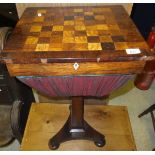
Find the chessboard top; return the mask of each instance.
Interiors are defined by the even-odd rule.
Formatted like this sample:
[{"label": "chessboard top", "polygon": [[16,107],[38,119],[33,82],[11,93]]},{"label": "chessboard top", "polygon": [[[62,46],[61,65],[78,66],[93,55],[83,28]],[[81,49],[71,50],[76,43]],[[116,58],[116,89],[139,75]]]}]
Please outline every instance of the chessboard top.
[{"label": "chessboard top", "polygon": [[128,49],[138,48],[146,53],[149,48],[141,35],[125,10],[122,6],[118,5],[113,5],[111,6],[94,6],[60,7],[53,7],[31,8],[27,8],[24,12],[22,16],[16,26],[11,36],[8,40],[5,47],[3,53],[7,52],[11,53],[13,52],[20,53],[24,52],[35,53],[53,53],[72,52],[72,54],[79,52],[91,52],[110,53],[108,54],[117,53],[127,55],[125,50]]}]

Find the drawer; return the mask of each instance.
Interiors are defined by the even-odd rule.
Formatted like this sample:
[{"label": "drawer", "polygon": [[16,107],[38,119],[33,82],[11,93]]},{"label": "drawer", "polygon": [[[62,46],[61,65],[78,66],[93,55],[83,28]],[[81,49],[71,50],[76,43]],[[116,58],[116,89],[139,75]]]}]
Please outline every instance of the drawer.
[{"label": "drawer", "polygon": [[11,103],[13,100],[11,93],[9,91],[8,87],[3,85],[0,85],[0,103]]}]

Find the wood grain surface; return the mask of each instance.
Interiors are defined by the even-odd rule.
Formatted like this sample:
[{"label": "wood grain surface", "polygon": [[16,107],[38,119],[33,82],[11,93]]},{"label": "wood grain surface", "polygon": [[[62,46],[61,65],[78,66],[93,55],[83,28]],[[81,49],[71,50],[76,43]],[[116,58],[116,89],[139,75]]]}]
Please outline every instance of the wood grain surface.
[{"label": "wood grain surface", "polygon": [[136,61],[130,62],[115,62],[107,63],[109,62],[101,63],[93,63],[95,62],[89,63],[78,63],[79,67],[76,71],[74,68],[74,63],[62,63],[42,64],[7,64],[7,67],[9,71],[10,75],[15,76],[23,76],[21,75],[29,76],[33,75],[38,76],[54,76],[59,75],[57,76],[70,75],[92,75],[113,74],[130,74],[139,73],[143,70],[145,63],[145,61],[141,61],[141,63],[139,63]]},{"label": "wood grain surface", "polygon": [[30,52],[43,51],[41,52],[50,51],[89,51],[100,50],[98,51],[111,50],[113,51],[118,50],[124,50],[127,48],[133,48],[148,49],[147,45],[143,39],[130,18],[122,6],[91,6],[87,7],[87,6],[79,7],[66,7],[44,8],[27,8],[20,20],[17,24],[12,36],[9,40],[4,50],[14,52],[18,50],[22,52]]},{"label": "wood grain surface", "polygon": [[[2,61],[8,64],[11,75],[15,76],[18,75],[42,75],[40,76],[49,75],[67,75],[74,74],[72,75],[99,74],[138,73],[142,71],[142,67],[144,67],[146,61],[154,60],[154,55],[155,53],[150,51],[147,44],[125,10],[121,5],[110,5],[108,6],[90,6],[56,7],[37,7],[27,8],[17,24],[2,53]],[[89,64],[85,65],[81,64],[78,70],[72,70],[72,63],[76,62],[85,62]],[[131,48],[136,48],[142,52],[138,54],[127,54],[125,50]],[[49,70],[45,64],[53,64],[49,66]],[[112,64],[113,65],[106,64],[105,62]],[[118,62],[118,64],[113,64],[114,62]],[[97,65],[96,62],[102,63]],[[60,64],[54,64],[56,63],[62,63]]]},{"label": "wood grain surface", "polygon": [[[107,142],[105,146],[100,148],[96,147],[92,141],[82,140],[74,140],[66,142],[61,144],[58,150],[97,150],[136,150],[136,148],[133,136],[130,122],[127,110],[127,108],[123,106],[114,106],[92,105],[85,105],[85,120],[96,129],[100,132],[104,134]],[[56,104],[52,103],[43,103],[39,104],[35,103],[37,104],[32,104],[23,140],[21,146],[21,150],[49,150],[48,145],[48,141],[63,125],[67,119],[69,114],[69,105]]]},{"label": "wood grain surface", "polygon": [[12,35],[8,41],[5,47],[4,52],[13,52],[17,53],[28,52],[28,54],[42,52],[53,52],[59,55],[59,52],[66,52],[68,51],[73,54],[74,51],[84,51],[88,52],[99,51],[113,53],[120,51],[123,55],[127,48],[138,48],[143,51],[148,51],[149,49],[145,41],[128,15],[124,8],[120,5],[113,5],[109,6],[88,6],[66,7],[57,7],[27,8],[24,12],[21,18],[17,24],[14,30]]}]

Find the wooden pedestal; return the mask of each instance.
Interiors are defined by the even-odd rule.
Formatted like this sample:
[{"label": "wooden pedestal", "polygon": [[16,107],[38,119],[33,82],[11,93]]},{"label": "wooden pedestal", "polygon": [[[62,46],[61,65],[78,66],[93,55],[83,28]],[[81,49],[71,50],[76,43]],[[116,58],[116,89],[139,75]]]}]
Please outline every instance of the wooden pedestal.
[{"label": "wooden pedestal", "polygon": [[[73,140],[62,143],[58,150],[136,150],[136,148],[133,136],[129,118],[127,108],[123,106],[114,106],[92,105],[85,105],[85,112],[84,117],[91,126],[101,133],[105,135],[106,141],[106,145],[103,147],[96,147],[92,141],[84,140]],[[63,104],[41,103],[34,103],[31,108],[26,128],[21,146],[21,150],[50,150],[48,146],[48,142],[50,138],[54,136],[62,127],[66,121],[69,115],[69,105]]]}]

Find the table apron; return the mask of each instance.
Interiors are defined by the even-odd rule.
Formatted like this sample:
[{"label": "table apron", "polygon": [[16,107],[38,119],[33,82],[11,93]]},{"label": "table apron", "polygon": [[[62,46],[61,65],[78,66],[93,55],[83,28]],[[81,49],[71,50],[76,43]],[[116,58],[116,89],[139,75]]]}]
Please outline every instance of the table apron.
[{"label": "table apron", "polygon": [[7,64],[7,67],[11,76],[55,76],[74,75],[91,75],[110,74],[132,74],[141,73],[144,67],[145,63],[145,61],[129,61],[127,62],[106,62],[94,63],[90,62],[82,63],[78,63],[78,68],[76,69],[74,68],[74,64],[76,63],[59,63],[43,64],[45,63],[37,64]]}]

